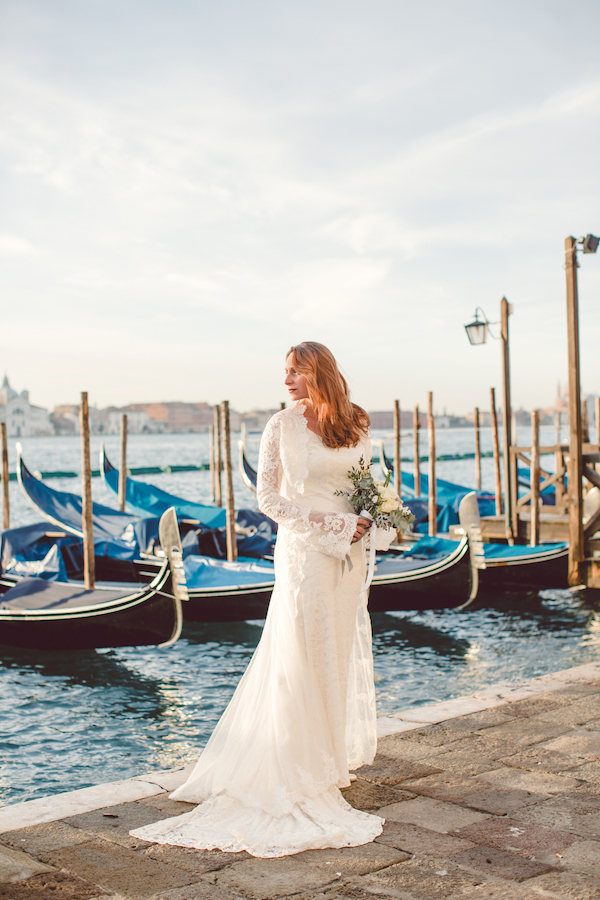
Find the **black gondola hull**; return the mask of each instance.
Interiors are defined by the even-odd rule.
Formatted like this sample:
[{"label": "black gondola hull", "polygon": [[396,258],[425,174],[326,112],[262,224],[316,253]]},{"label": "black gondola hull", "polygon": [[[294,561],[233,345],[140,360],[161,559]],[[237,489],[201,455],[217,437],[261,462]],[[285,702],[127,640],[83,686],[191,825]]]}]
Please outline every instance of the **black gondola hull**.
[{"label": "black gondola hull", "polygon": [[273,589],[271,585],[263,590],[242,590],[216,593],[189,590],[189,601],[183,605],[184,620],[194,622],[225,622],[242,621],[250,619],[261,619],[266,616]]},{"label": "black gondola hull", "polygon": [[439,609],[455,609],[468,603],[473,585],[469,550],[453,564],[420,578],[414,577],[410,581],[382,584],[374,581],[370,589],[369,608],[371,612],[434,610]]},{"label": "black gondola hull", "polygon": [[[370,612],[403,611],[458,608],[469,602],[473,585],[469,549],[466,544],[450,557],[421,571],[417,570],[387,579],[376,579],[371,586],[369,598]],[[189,589],[189,602],[183,605],[184,620],[198,622],[236,621],[265,618],[273,587],[266,585],[264,589],[242,589],[214,592]]]},{"label": "black gondola hull", "polygon": [[140,604],[129,604],[121,609],[112,610],[93,616],[84,614],[67,618],[52,618],[15,617],[8,619],[0,619],[0,644],[6,646],[47,651],[65,651],[132,646],[157,645],[169,641],[176,628],[177,612],[174,597],[155,593]]},{"label": "black gondola hull", "polygon": [[536,561],[529,560],[521,564],[509,562],[505,564],[489,563],[486,568],[479,573],[480,583],[480,592],[498,593],[507,590],[568,589],[568,550],[561,555]]}]

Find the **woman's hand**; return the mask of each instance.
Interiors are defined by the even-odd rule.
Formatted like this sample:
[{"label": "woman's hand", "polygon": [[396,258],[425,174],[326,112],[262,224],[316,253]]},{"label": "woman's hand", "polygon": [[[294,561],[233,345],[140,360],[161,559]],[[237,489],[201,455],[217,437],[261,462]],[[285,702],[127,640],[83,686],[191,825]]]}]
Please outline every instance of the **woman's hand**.
[{"label": "woman's hand", "polygon": [[355,533],[353,537],[352,542],[353,543],[361,539],[364,535],[371,525],[371,521],[363,518],[359,517]]}]

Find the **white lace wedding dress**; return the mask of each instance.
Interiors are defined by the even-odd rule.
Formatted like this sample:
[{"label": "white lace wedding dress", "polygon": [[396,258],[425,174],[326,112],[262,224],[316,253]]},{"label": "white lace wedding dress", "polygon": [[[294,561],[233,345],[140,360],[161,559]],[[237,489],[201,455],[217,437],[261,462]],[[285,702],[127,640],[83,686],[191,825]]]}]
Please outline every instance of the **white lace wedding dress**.
[{"label": "white lace wedding dress", "polygon": [[354,448],[330,449],[307,426],[304,404],[300,401],[272,417],[262,437],[258,475],[259,508],[279,524],[275,555],[276,582],[261,640],[245,673],[187,782],[170,796],[199,804],[193,811],[130,832],[147,841],[201,849],[244,850],[257,857],[287,856],[307,849],[352,847],[372,841],[382,830],[383,819],[349,807],[338,788],[349,785],[349,770],[372,761],[376,747],[376,721],[370,622],[365,601],[359,594],[364,574],[364,541],[351,544],[357,521],[346,498],[335,495],[336,490],[349,490],[348,470],[363,456],[369,460],[372,446],[367,438]]}]

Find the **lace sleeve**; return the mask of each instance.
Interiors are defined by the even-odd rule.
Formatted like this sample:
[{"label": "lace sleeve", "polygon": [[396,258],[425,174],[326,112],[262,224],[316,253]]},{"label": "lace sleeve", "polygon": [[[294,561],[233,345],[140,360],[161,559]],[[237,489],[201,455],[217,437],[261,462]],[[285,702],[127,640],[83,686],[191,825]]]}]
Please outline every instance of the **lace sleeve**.
[{"label": "lace sleeve", "polygon": [[327,555],[343,559],[349,551],[356,528],[358,516],[352,513],[333,512],[329,513],[312,510],[306,507],[300,506],[285,498],[280,494],[283,475],[283,469],[280,450],[281,430],[280,421],[275,417],[268,422],[262,437],[258,467],[257,496],[260,511],[278,523],[301,537],[313,548]]}]

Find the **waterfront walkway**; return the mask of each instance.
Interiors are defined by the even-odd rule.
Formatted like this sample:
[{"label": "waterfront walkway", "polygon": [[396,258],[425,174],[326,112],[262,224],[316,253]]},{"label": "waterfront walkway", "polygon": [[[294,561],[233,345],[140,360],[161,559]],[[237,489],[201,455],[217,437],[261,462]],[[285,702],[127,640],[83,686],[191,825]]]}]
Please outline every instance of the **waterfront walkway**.
[{"label": "waterfront walkway", "polygon": [[308,851],[292,857],[264,861],[242,854],[200,851],[147,844],[129,836],[129,830],[192,808],[190,804],[169,800],[168,793],[186,777],[186,770],[151,775],[0,808],[0,900],[93,900],[265,900],[292,897],[298,900],[535,900],[542,898],[600,899],[600,666],[597,662],[516,685],[498,686],[458,700],[403,711],[380,720],[379,752],[373,765],[357,771],[358,779],[344,794],[354,807],[379,813],[387,819],[382,835],[371,845],[341,850]]}]

